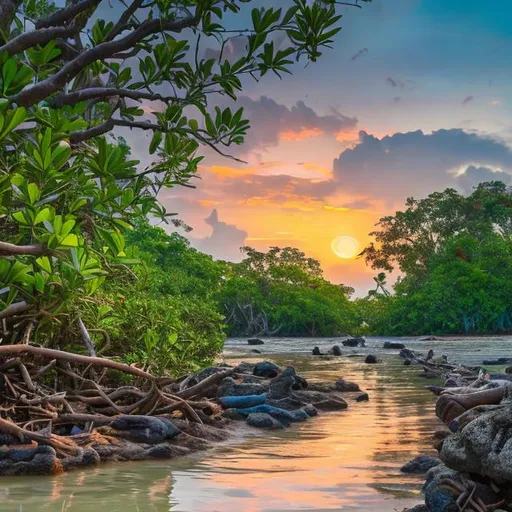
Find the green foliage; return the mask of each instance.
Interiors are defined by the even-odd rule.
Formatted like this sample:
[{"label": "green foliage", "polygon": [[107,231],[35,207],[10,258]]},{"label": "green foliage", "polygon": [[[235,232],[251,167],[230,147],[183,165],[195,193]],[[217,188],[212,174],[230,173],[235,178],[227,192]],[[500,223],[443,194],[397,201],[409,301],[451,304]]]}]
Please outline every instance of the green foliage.
[{"label": "green foliage", "polygon": [[306,256],[297,249],[272,247],[266,254],[247,247],[245,251],[247,256],[240,264],[234,264],[223,285],[219,299],[225,310],[230,334],[235,335],[266,335],[273,334],[291,336],[333,336],[351,331],[355,328],[352,309],[347,296],[347,289],[341,285],[335,285],[323,279],[319,262]]},{"label": "green foliage", "polygon": [[508,331],[512,328],[512,259],[511,218],[512,194],[501,182],[480,184],[471,195],[465,197],[449,189],[444,192],[432,194],[422,201],[408,200],[406,210],[380,220],[381,231],[375,233],[380,247],[371,246],[365,251],[367,260],[376,268],[392,268],[396,263],[404,273],[394,287],[395,294],[392,298],[380,296],[359,301],[357,308],[366,311],[370,302],[374,313],[368,322],[373,330],[381,334],[414,335],[429,333],[476,333]]}]

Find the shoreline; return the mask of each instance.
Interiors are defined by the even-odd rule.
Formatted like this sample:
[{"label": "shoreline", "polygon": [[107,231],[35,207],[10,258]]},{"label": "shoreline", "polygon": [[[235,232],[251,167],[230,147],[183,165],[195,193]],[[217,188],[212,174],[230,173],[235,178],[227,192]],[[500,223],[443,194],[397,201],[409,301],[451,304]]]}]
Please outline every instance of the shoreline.
[{"label": "shoreline", "polygon": [[[53,395],[46,394],[39,399],[28,399],[40,404],[34,414],[54,412],[53,422],[26,417],[26,405],[19,405],[14,414],[24,414],[26,419],[18,423],[0,418],[0,475],[56,475],[73,469],[99,465],[104,462],[172,458],[208,449],[242,435],[241,425],[256,429],[282,429],[296,422],[307,421],[323,411],[347,410],[349,400],[368,400],[368,395],[360,390],[357,384],[345,381],[310,383],[291,367],[281,368],[267,360],[257,363],[242,363],[235,366],[210,367],[172,383],[159,386],[153,382],[149,391],[140,388],[130,388],[131,393],[140,399],[141,394],[150,397],[174,397],[168,413],[157,399],[145,415],[138,407],[131,408],[134,414],[122,414],[132,407],[126,403],[126,396],[120,401],[122,387],[100,389],[96,383],[78,395],[71,389],[56,389]],[[14,392],[23,380],[19,366],[15,365],[6,372],[10,386]],[[100,414],[98,409],[86,410],[99,405],[115,414]],[[76,403],[82,404],[85,400],[87,408],[78,412]],[[73,403],[72,412],[64,410],[65,404]],[[38,392],[48,391],[40,388],[25,396],[33,396]],[[29,424],[43,428],[30,430]],[[67,396],[67,401],[53,399]],[[18,397],[18,401],[26,402],[26,398]],[[56,405],[62,409],[55,413]]]}]

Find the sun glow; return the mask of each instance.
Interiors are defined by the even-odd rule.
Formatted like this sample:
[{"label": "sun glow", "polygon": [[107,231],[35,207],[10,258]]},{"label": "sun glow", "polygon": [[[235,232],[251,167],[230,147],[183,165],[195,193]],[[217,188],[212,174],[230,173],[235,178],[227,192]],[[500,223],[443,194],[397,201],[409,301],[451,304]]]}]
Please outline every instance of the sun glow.
[{"label": "sun glow", "polygon": [[356,257],[359,253],[360,245],[358,241],[352,237],[348,236],[340,236],[331,241],[331,248],[334,253],[339,257],[343,259],[351,259]]}]

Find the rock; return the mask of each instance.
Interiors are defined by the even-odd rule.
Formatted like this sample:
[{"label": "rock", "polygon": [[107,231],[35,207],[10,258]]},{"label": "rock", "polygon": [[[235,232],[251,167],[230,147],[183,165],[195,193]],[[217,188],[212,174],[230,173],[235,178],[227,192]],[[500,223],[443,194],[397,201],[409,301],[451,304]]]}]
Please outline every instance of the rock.
[{"label": "rock", "polygon": [[405,361],[404,359],[404,366],[411,366],[412,362],[410,359],[406,359]]},{"label": "rock", "polygon": [[335,391],[335,387],[332,383],[322,382],[308,382],[308,390],[310,391],[314,391],[324,393],[329,393]]},{"label": "rock", "polygon": [[251,426],[256,428],[269,429],[283,429],[284,425],[279,421],[270,415],[266,413],[253,413],[248,415],[246,420],[247,424]]},{"label": "rock", "polygon": [[287,425],[293,422],[300,422],[309,419],[309,417],[305,411],[301,409],[298,409],[294,411],[289,411],[271,406],[267,404],[263,404],[249,408],[241,409],[236,409],[237,413],[246,417],[254,413],[262,413],[267,414],[278,420],[285,425]]},{"label": "rock", "polygon": [[340,392],[346,392],[361,391],[361,390],[358,384],[353,382],[347,381],[346,381],[342,378],[341,378],[336,381],[335,385],[335,389]]},{"label": "rock", "polygon": [[400,471],[404,473],[419,474],[423,474],[432,468],[442,463],[440,459],[428,456],[418,456],[403,466]]},{"label": "rock", "polygon": [[508,374],[512,374],[512,366],[509,366],[511,367],[507,367],[505,370],[505,373]]},{"label": "rock", "polygon": [[248,344],[253,346],[256,345],[264,345],[264,341],[258,338],[251,338],[247,340]]},{"label": "rock", "polygon": [[252,374],[254,370],[255,364],[253,363],[246,362],[242,362],[233,369],[235,373],[241,373]]},{"label": "rock", "polygon": [[502,406],[496,406],[472,420],[452,435],[444,439],[440,455],[444,463],[455,470],[471,473],[475,473],[501,481],[505,480],[512,481],[512,404],[508,403],[502,404]]},{"label": "rock", "polygon": [[261,354],[261,351],[256,349],[252,349],[250,352],[250,353]]},{"label": "rock", "polygon": [[274,407],[291,411],[299,409],[308,404],[307,402],[291,396],[281,399],[277,400],[267,399],[265,403]]},{"label": "rock", "polygon": [[299,375],[295,375],[295,382],[292,387],[293,390],[297,390],[304,389],[308,388],[308,381],[303,377]]},{"label": "rock", "polygon": [[303,407],[304,412],[310,417],[313,417],[318,415],[318,412],[316,408],[312,405],[307,405]]},{"label": "rock", "polygon": [[378,361],[376,356],[371,354],[369,354],[365,359],[365,363],[370,364],[376,364]]},{"label": "rock", "polygon": [[312,355],[316,356],[320,356],[323,355],[320,350],[319,347],[315,346],[312,352]]},{"label": "rock", "polygon": [[297,391],[292,394],[294,398],[303,402],[304,403],[308,403],[312,405],[317,409],[322,410],[342,410],[347,408],[348,406],[347,402],[339,395],[335,393],[326,393],[315,391],[311,391],[309,390]]},{"label": "rock", "polygon": [[207,367],[197,373],[193,379],[194,383],[190,383],[188,387],[197,383],[198,383],[214,374],[224,371],[228,368],[224,367]]},{"label": "rock", "polygon": [[341,356],[342,354],[341,350],[338,345],[334,345],[330,351],[328,352],[331,354],[335,356]]},{"label": "rock", "polygon": [[283,371],[277,377],[273,378],[270,384],[268,395],[268,399],[278,400],[289,396],[292,390],[292,386],[296,383],[296,373],[294,367],[289,367]]},{"label": "rock", "polygon": [[166,443],[164,444],[159,444],[151,447],[146,451],[145,456],[146,458],[163,459],[167,459],[172,458],[179,455],[185,454],[189,452],[189,450],[183,451],[183,447],[174,446]]},{"label": "rock", "polygon": [[261,377],[270,378],[276,377],[280,371],[280,367],[273,363],[268,361],[264,361],[256,364],[253,371],[253,375]]},{"label": "rock", "polygon": [[360,394],[355,397],[355,401],[358,402],[369,401],[369,397],[368,393],[365,392]]},{"label": "rock", "polygon": [[361,337],[356,337],[358,338],[350,338],[343,341],[342,342],[343,346],[352,347],[357,347],[359,346],[364,347],[365,345],[365,339]]},{"label": "rock", "polygon": [[500,365],[511,364],[512,362],[512,358],[500,358],[496,359],[490,360],[484,360],[482,365],[486,365],[490,366],[495,365]]},{"label": "rock", "polygon": [[428,471],[426,475],[427,479],[423,487],[423,491],[425,495],[425,502],[429,512],[450,512],[459,510],[456,504],[457,496],[446,489],[441,488],[440,484],[440,480],[447,478],[453,479],[459,482],[461,481],[457,472],[448,468],[443,464],[439,464]]},{"label": "rock", "polygon": [[166,418],[137,415],[121,415],[116,417],[110,426],[123,436],[135,442],[150,444],[159,444],[178,435],[180,431],[171,421]]},{"label": "rock", "polygon": [[434,336],[424,336],[426,337],[419,338],[418,342],[419,341],[435,341],[438,339]]},{"label": "rock", "polygon": [[408,349],[404,348],[400,350],[399,356],[403,358],[409,359],[413,359],[416,357],[413,351],[412,351]]},{"label": "rock", "polygon": [[429,510],[426,505],[422,504],[419,504],[410,509],[407,509],[403,512],[429,512]]},{"label": "rock", "polygon": [[403,343],[386,341],[383,346],[384,349],[399,349],[397,350],[405,349],[405,345]]},{"label": "rock", "polygon": [[218,389],[217,394],[218,397],[231,396],[243,396],[263,394],[267,391],[266,387],[262,386],[261,384],[249,383],[237,383],[232,377],[226,377],[221,383]]},{"label": "rock", "polygon": [[81,467],[94,466],[99,465],[101,461],[100,456],[96,450],[90,448],[88,449],[84,449],[82,453],[74,457],[67,457],[62,460],[63,469],[67,471],[73,468]]},{"label": "rock", "polygon": [[236,396],[225,396],[218,399],[224,407],[228,409],[231,408],[246,408],[265,403],[267,396],[264,392],[263,394],[254,395]]}]

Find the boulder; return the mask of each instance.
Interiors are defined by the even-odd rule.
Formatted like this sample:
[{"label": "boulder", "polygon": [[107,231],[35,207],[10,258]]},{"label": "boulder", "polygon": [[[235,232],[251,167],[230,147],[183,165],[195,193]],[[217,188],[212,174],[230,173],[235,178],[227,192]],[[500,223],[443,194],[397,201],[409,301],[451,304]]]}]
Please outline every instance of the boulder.
[{"label": "boulder", "polygon": [[376,356],[371,354],[369,354],[365,359],[365,363],[370,364],[376,364],[378,361]]},{"label": "boulder", "polygon": [[405,359],[404,362],[404,366],[411,366],[412,362],[410,359]]},{"label": "boulder", "polygon": [[308,382],[308,390],[310,391],[314,391],[324,393],[329,393],[335,391],[335,388],[334,383],[322,382]]},{"label": "boulder", "polygon": [[278,400],[286,397],[290,395],[293,386],[296,382],[296,373],[294,367],[287,367],[281,374],[271,380],[268,395],[268,399]]},{"label": "boulder", "polygon": [[342,378],[341,378],[336,381],[335,385],[335,389],[340,392],[350,392],[361,391],[361,390],[358,384],[353,382],[347,381],[346,381]]},{"label": "boulder", "polygon": [[432,468],[442,463],[440,459],[428,456],[418,456],[403,466],[400,471],[404,473],[417,474],[424,474]]},{"label": "boulder", "polygon": [[355,401],[358,402],[369,401],[369,397],[368,393],[364,392],[355,397]]},{"label": "boulder", "polygon": [[249,352],[252,353],[257,354],[261,354],[261,351],[256,349],[253,349]]},{"label": "boulder", "polygon": [[258,338],[251,338],[247,340],[248,344],[253,346],[256,345],[264,345],[264,341]]},{"label": "boulder", "polygon": [[267,361],[263,361],[256,364],[253,371],[253,375],[261,377],[270,378],[276,377],[279,374],[280,370],[279,366],[271,362]]},{"label": "boulder", "polygon": [[512,366],[510,366],[506,368],[505,371],[506,374],[512,374]]},{"label": "boulder", "polygon": [[310,417],[313,417],[318,415],[318,412],[316,408],[312,405],[307,405],[303,407],[304,412]]},{"label": "boulder", "polygon": [[247,416],[246,422],[249,425],[256,428],[269,429],[283,429],[284,425],[279,421],[270,415],[266,413],[252,413]]},{"label": "boulder", "polygon": [[397,350],[405,349],[405,345],[403,343],[386,341],[383,346],[384,349],[399,349]]},{"label": "boulder", "polygon": [[365,339],[360,337],[358,338],[350,338],[343,341],[342,340],[342,345],[348,347],[357,347],[359,346],[364,347],[365,345]]},{"label": "boulder", "polygon": [[171,439],[179,434],[180,430],[167,418],[136,415],[121,415],[116,417],[110,426],[123,436],[137,443],[158,444],[168,439]]},{"label": "boulder", "polygon": [[455,470],[467,473],[475,473],[501,481],[512,482],[512,404],[503,402],[501,406],[494,406],[471,421],[452,435],[444,439],[440,455],[444,463]]},{"label": "boulder", "polygon": [[315,346],[312,352],[312,355],[316,356],[320,356],[323,355],[320,350],[319,347]]},{"label": "boulder", "polygon": [[223,379],[218,389],[217,394],[218,397],[231,396],[242,396],[264,394],[267,390],[267,388],[260,384],[252,383],[237,383],[232,377],[228,377]]},{"label": "boulder", "polygon": [[293,390],[297,390],[304,389],[308,388],[309,385],[308,382],[303,376],[299,375],[295,375],[295,382],[292,387]]}]

